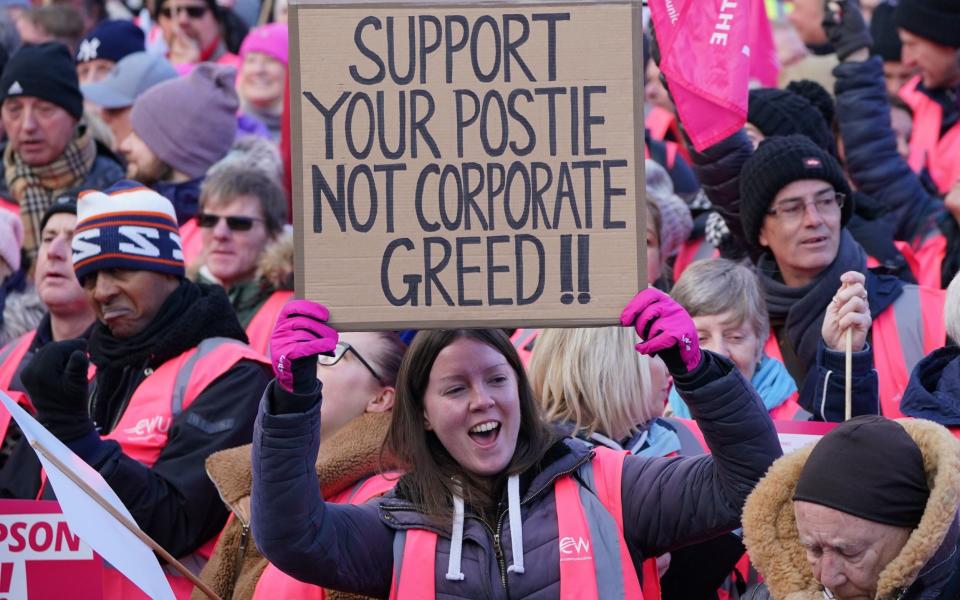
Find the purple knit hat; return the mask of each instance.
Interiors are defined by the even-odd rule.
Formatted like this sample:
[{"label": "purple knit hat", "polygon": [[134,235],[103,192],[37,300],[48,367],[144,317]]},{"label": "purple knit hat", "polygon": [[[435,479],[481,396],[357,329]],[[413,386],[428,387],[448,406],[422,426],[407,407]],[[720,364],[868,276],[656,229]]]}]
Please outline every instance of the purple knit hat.
[{"label": "purple knit hat", "polygon": [[202,62],[187,76],[166,81],[156,85],[135,100],[131,114],[132,129],[159,159],[176,170],[192,178],[202,177],[210,166],[225,156],[233,144],[236,133],[239,100],[234,87],[236,74],[235,69]]}]

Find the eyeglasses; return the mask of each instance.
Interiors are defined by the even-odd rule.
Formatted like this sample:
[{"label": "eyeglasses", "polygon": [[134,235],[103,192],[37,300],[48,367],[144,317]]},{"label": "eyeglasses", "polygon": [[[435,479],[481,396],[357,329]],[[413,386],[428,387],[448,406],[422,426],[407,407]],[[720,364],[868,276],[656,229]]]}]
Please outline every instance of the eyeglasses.
[{"label": "eyeglasses", "polygon": [[[188,6],[179,6],[175,9],[178,16],[184,12],[192,19],[199,19],[205,15],[208,10],[208,6],[204,5],[190,5]],[[159,12],[164,18],[172,18],[174,14],[174,9],[168,6],[164,6]]]},{"label": "eyeglasses", "polygon": [[371,366],[353,346],[345,342],[338,342],[334,350],[332,355],[326,355],[322,354],[318,355],[318,364],[325,366],[331,366],[336,364],[347,352],[351,352],[360,362],[373,376],[378,382],[383,383],[383,379],[379,375],[375,369]]},{"label": "eyeglasses", "polygon": [[808,206],[812,205],[820,216],[835,216],[840,213],[846,199],[846,195],[839,192],[832,192],[817,196],[810,200],[798,198],[786,201],[767,211],[767,215],[777,218],[787,224],[799,222],[805,213]]},{"label": "eyeglasses", "polygon": [[218,224],[221,219],[225,219],[228,228],[232,231],[249,231],[255,222],[261,222],[264,220],[259,218],[244,216],[224,216],[208,213],[200,213],[197,217],[198,225],[202,228],[213,228]]}]

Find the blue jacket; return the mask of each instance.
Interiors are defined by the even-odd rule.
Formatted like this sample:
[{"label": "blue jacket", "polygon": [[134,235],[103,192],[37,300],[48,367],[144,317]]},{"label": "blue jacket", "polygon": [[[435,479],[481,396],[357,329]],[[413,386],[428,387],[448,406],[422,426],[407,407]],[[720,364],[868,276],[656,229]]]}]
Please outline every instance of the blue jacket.
[{"label": "blue jacket", "polygon": [[846,163],[850,177],[860,191],[882,203],[888,215],[886,221],[895,224],[894,239],[913,242],[936,230],[936,220],[944,211],[943,204],[938,198],[930,194],[904,159],[898,153],[895,135],[890,124],[890,110],[880,57],[874,57],[866,61],[842,63],[834,69],[837,106],[836,114],[846,153]]},{"label": "blue jacket", "polygon": [[906,416],[927,419],[949,427],[960,427],[960,348],[953,346],[947,346],[934,351],[918,363],[911,374],[908,385],[901,400],[901,410]]},{"label": "blue jacket", "polygon": [[[267,389],[254,432],[253,463],[252,528],[257,546],[273,564],[298,579],[327,588],[384,598],[389,594],[392,575],[394,534],[412,528],[437,531],[436,590],[438,598],[549,598],[559,596],[559,544],[553,482],[591,459],[591,448],[580,441],[565,438],[550,448],[537,470],[520,475],[520,505],[526,573],[505,573],[503,586],[491,530],[467,507],[462,550],[464,581],[450,581],[444,578],[451,546],[449,529],[437,527],[398,491],[362,506],[326,505],[320,496],[313,467],[319,444],[319,402],[303,414],[270,414],[271,387]],[[758,398],[731,362],[705,351],[705,360],[694,373],[677,379],[714,454],[690,458],[661,458],[627,457],[622,471],[623,522],[630,525],[625,536],[636,566],[645,558],[737,528],[744,498],[781,452],[774,428]],[[501,546],[512,561],[510,528],[502,529]]]}]

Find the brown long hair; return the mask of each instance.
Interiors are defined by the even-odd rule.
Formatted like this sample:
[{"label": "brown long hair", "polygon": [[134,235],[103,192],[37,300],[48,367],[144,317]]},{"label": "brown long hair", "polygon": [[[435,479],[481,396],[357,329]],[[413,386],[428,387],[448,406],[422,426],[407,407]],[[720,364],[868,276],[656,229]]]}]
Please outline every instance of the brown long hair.
[{"label": "brown long hair", "polygon": [[[407,472],[398,485],[403,494],[409,497],[421,511],[440,523],[447,521],[452,513],[452,497],[455,491],[463,497],[466,504],[484,510],[494,505],[499,482],[506,476],[524,472],[538,463],[552,444],[557,440],[557,435],[543,419],[517,352],[504,332],[497,329],[424,330],[418,333],[404,357],[397,379],[397,397],[385,443],[385,452],[397,457]],[[503,473],[492,480],[466,472],[447,451],[434,432],[424,428],[424,395],[435,360],[440,352],[455,341],[462,338],[469,338],[488,345],[502,354],[516,375],[521,419],[516,448],[513,457]]]}]

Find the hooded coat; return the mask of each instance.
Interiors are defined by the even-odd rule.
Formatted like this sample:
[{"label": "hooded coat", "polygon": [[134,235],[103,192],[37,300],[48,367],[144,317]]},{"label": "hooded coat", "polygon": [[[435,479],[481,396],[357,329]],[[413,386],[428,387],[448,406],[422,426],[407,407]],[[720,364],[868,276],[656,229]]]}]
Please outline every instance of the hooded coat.
[{"label": "hooded coat", "polygon": [[[957,568],[960,537],[957,514],[960,503],[960,443],[945,429],[929,421],[904,419],[898,420],[921,450],[930,494],[923,516],[900,552],[879,574],[876,600],[923,600],[948,597],[943,594]],[[812,445],[783,457],[774,464],[747,499],[743,516],[744,541],[753,562],[764,578],[770,596],[776,600],[824,600],[823,588],[813,575],[797,532],[792,499],[802,470],[812,450]]]},{"label": "hooded coat", "polygon": [[960,348],[953,346],[946,346],[933,352],[919,362],[912,373],[907,387],[901,400],[901,411],[908,416],[931,420],[947,427],[960,427]]}]

